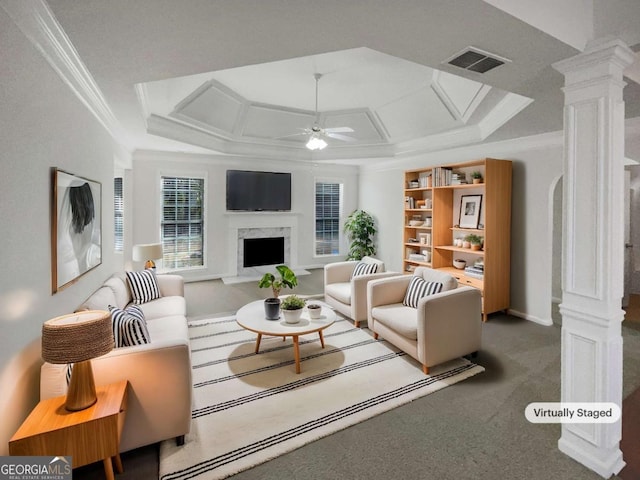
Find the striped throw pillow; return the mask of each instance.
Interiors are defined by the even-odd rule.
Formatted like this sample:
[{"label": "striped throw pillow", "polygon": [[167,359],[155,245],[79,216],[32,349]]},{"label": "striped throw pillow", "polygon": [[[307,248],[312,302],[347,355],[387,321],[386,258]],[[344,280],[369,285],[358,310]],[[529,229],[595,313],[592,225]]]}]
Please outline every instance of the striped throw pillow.
[{"label": "striped throw pillow", "polygon": [[[145,344],[150,342],[150,338],[142,309],[138,306],[132,305],[123,310],[109,305],[108,307],[112,317],[112,326],[114,334],[114,338],[115,348],[137,344]],[[73,369],[74,363],[68,363],[66,369],[65,376],[67,385],[69,385]],[[128,344],[128,341],[136,341],[141,342]],[[124,339],[129,339],[126,343]],[[125,315],[128,318],[124,319]]]},{"label": "striped throw pillow", "polygon": [[142,271],[132,272],[127,271],[126,274],[131,292],[132,293],[133,303],[138,305],[161,297],[160,291],[154,271],[150,269],[147,269]]},{"label": "striped throw pillow", "polygon": [[139,307],[131,306],[124,310],[115,307],[109,306],[112,318],[112,325],[115,344],[115,348],[137,345],[147,344],[151,341],[146,322],[142,311]]},{"label": "striped throw pillow", "polygon": [[428,282],[418,276],[413,276],[408,287],[402,304],[416,309],[419,301],[422,297],[442,292],[443,284],[439,282]]},{"label": "striped throw pillow", "polygon": [[365,275],[372,274],[377,272],[378,264],[372,263],[358,262],[355,267],[352,274],[352,278],[361,275]]}]

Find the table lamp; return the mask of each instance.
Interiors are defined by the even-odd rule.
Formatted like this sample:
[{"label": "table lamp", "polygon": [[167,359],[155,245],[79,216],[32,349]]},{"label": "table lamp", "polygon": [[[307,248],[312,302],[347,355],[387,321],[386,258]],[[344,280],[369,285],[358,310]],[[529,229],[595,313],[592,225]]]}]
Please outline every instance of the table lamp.
[{"label": "table lamp", "polygon": [[133,260],[138,262],[145,261],[145,269],[151,268],[155,269],[156,266],[154,260],[162,258],[163,255],[162,244],[158,243],[152,244],[139,244],[134,246],[132,254]]},{"label": "table lamp", "polygon": [[87,310],[54,318],[44,322],[42,330],[42,358],[47,362],[55,364],[63,364],[74,363],[65,404],[65,408],[70,411],[77,411],[85,409],[94,404],[97,400],[94,378],[91,363],[91,359],[101,356],[111,351],[114,346],[114,339],[110,312],[99,310]]}]

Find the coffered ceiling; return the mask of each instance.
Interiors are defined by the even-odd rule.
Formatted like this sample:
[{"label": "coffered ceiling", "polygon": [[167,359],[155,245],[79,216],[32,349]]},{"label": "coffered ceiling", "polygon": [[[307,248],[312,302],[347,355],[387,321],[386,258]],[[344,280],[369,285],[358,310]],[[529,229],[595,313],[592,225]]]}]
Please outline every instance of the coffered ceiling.
[{"label": "coffered ceiling", "polygon": [[[47,0],[47,4],[103,94],[106,102],[122,127],[128,148],[255,155],[295,160],[334,161],[359,163],[488,140],[500,140],[562,129],[563,77],[551,65],[578,53],[577,44],[544,27],[545,18],[571,19],[579,0],[559,5],[553,2],[520,2],[508,13],[498,7],[502,2],[477,0],[316,1],[312,0],[186,0],[174,3],[157,0],[82,0]],[[323,127],[349,126],[355,142],[330,141],[329,147],[316,153],[304,148],[305,136],[290,136],[314,124],[314,73],[324,74],[319,82],[319,122]],[[470,45],[510,61],[484,74],[449,65],[446,60]],[[622,33],[635,42],[630,20],[638,11],[634,1],[619,0]],[[625,89],[626,117],[640,116],[640,86],[632,81]],[[594,0],[594,17],[617,9],[603,7],[603,0]],[[607,21],[597,34],[615,33],[616,22]],[[559,32],[580,28],[565,22]],[[533,26],[521,19],[536,14]]]},{"label": "coffered ceiling", "polygon": [[[358,48],[341,51],[139,84],[137,88],[146,115],[149,133],[166,136],[189,143],[196,141],[202,146],[225,151],[233,147],[234,152],[251,152],[258,146],[262,149],[274,147],[300,150],[311,136],[303,130],[310,129],[317,122],[321,128],[346,127],[352,130],[336,139],[325,137],[331,149],[341,149],[340,155],[375,155],[377,150],[386,155],[399,151],[409,142],[422,145],[441,144],[443,134],[450,145],[481,141],[530,103],[531,99],[495,88],[483,83],[421,65],[366,48]],[[318,117],[315,113],[316,90],[315,73],[321,73],[318,83]]]}]

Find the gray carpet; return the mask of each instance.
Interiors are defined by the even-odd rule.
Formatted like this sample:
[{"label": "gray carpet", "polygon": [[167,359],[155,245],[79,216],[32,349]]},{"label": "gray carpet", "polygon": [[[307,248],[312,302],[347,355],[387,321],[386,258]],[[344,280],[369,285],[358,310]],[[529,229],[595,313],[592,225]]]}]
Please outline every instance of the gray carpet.
[{"label": "gray carpet", "polygon": [[[529,424],[524,417],[524,409],[532,401],[558,401],[560,393],[560,326],[545,327],[507,315],[495,314],[483,326],[483,347],[474,362],[485,367],[485,372],[458,384],[319,440],[259,466],[231,477],[235,480],[304,479],[347,479],[386,480],[400,478],[429,479],[538,479],[563,478],[598,479],[602,478],[561,453],[557,448],[560,426],[552,424]],[[190,318],[197,318],[213,313],[232,312],[249,301],[268,297],[268,292],[252,284],[225,285],[219,280],[186,284],[186,295]],[[125,473],[116,477],[121,480],[157,478],[157,446],[152,446],[126,453],[123,457]],[[624,397],[640,386],[640,332],[623,327],[624,343]],[[311,275],[300,277],[300,284],[294,293],[313,294],[321,292],[323,283],[322,270],[314,270]],[[104,478],[100,463],[74,471],[74,479]]]}]

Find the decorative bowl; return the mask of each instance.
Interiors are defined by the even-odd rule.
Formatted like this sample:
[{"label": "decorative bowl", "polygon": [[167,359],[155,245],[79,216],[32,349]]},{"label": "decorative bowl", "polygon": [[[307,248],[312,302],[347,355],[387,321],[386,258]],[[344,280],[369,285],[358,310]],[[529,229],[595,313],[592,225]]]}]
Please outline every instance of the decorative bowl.
[{"label": "decorative bowl", "polygon": [[454,259],[453,262],[453,266],[457,269],[464,269],[466,266],[466,261],[461,259]]}]

